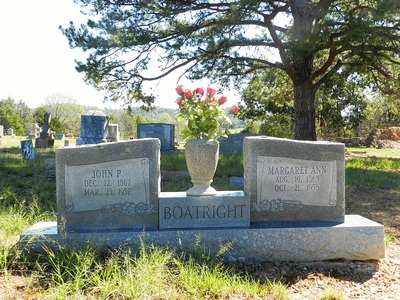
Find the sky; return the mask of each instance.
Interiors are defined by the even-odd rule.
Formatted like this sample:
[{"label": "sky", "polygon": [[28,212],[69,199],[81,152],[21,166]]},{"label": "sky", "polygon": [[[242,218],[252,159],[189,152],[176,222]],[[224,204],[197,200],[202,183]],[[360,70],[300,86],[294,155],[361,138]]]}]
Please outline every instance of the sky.
[{"label": "sky", "polygon": [[[116,104],[109,102],[103,103],[103,94],[90,85],[86,84],[83,79],[84,75],[75,70],[75,59],[85,61],[87,55],[81,49],[71,49],[66,38],[57,27],[68,27],[70,20],[77,24],[86,23],[86,17],[80,13],[80,7],[71,0],[1,0],[0,5],[0,100],[10,97],[17,101],[23,100],[29,107],[34,108],[41,106],[47,97],[57,93],[73,98],[80,104],[86,106],[96,106],[100,108],[120,108],[122,104]],[[174,88],[179,84],[183,84],[189,88],[197,88],[186,80],[178,82],[176,77],[169,77],[158,83],[154,90],[157,97],[156,106],[175,108],[176,93]],[[201,82],[202,87],[206,87],[207,82]],[[237,97],[231,92],[232,98]]]}]

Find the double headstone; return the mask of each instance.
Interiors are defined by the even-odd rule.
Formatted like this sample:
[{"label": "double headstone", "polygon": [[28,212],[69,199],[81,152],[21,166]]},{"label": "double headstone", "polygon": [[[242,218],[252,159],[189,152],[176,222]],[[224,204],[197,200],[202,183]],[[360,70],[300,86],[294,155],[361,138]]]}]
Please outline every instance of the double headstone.
[{"label": "double headstone", "polygon": [[105,143],[83,147],[60,148],[56,150],[57,204],[57,224],[39,223],[20,236],[28,241],[36,238],[43,243],[53,239],[56,245],[61,243],[79,245],[85,245],[90,240],[111,248],[125,246],[137,251],[141,241],[156,245],[184,248],[201,247],[211,255],[222,255],[230,260],[268,260],[305,261],[337,259],[370,260],[384,257],[385,248],[383,226],[358,215],[344,215],[345,204],[344,165],[344,144],[335,143],[297,141],[264,137],[245,137],[243,146],[244,157],[244,191],[221,191],[215,196],[192,197],[183,192],[160,192],[160,141],[156,138],[142,139],[113,143]]}]

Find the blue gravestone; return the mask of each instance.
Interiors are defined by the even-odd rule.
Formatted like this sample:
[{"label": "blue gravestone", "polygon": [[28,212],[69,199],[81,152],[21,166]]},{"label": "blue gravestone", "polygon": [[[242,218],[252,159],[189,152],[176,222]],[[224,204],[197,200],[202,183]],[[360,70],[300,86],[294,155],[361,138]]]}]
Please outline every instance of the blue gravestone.
[{"label": "blue gravestone", "polygon": [[161,151],[169,151],[175,149],[174,144],[174,124],[156,123],[150,123],[146,124],[137,124],[137,138],[158,138],[161,143]]},{"label": "blue gravestone", "polygon": [[76,141],[76,145],[95,144],[106,142],[107,132],[109,117],[99,110],[92,110],[82,115],[81,114],[81,118],[80,137]]},{"label": "blue gravestone", "polygon": [[22,156],[26,159],[34,159],[34,150],[32,140],[24,140],[20,142],[21,146]]},{"label": "blue gravestone", "polygon": [[221,137],[220,140],[220,148],[219,152],[222,153],[237,153],[242,154],[243,152],[243,142],[245,137],[252,136],[258,136],[260,135],[249,133],[239,133],[235,134],[231,134],[227,136],[229,137]]}]

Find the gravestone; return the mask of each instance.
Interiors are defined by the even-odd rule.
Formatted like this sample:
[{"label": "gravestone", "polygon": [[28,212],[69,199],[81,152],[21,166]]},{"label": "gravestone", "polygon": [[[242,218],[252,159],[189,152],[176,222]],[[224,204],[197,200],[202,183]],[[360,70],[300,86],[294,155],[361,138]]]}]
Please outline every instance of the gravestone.
[{"label": "gravestone", "polygon": [[250,200],[252,206],[251,217],[252,221],[326,221],[344,223],[345,207],[345,165],[344,144],[340,143],[299,141],[268,137],[246,137],[244,141],[244,190],[252,196]]},{"label": "gravestone", "polygon": [[7,128],[7,135],[10,136],[14,136],[14,132],[13,129],[9,128],[8,130]]},{"label": "gravestone", "polygon": [[0,125],[0,137],[3,137],[4,135],[4,126],[2,125]]},{"label": "gravestone", "polygon": [[108,124],[107,131],[107,141],[110,142],[118,142],[120,139],[119,124]]},{"label": "gravestone", "polygon": [[76,139],[76,145],[86,145],[103,143],[107,141],[107,130],[109,118],[103,111],[99,110],[91,110],[81,116],[80,137]]},{"label": "gravestone", "polygon": [[84,231],[123,230],[158,228],[158,196],[160,189],[160,144],[158,139],[142,139],[115,143],[106,143],[81,147],[60,148],[56,150],[57,200],[58,224],[60,230],[80,232]]},{"label": "gravestone", "polygon": [[65,136],[66,135],[62,134],[58,133],[60,134],[55,134],[54,139],[57,140],[64,140]]},{"label": "gravestone", "polygon": [[35,123],[31,123],[28,127],[26,131],[29,138],[36,138],[40,136],[40,127]]},{"label": "gravestone", "polygon": [[174,140],[174,124],[154,123],[149,123],[147,124],[137,124],[137,138],[158,138],[161,142],[161,151],[170,151],[175,149]]},{"label": "gravestone", "polygon": [[34,159],[35,155],[34,152],[33,143],[32,145],[32,140],[24,140],[20,142],[21,146],[22,156],[26,159]]},{"label": "gravestone", "polygon": [[160,192],[160,140],[155,138],[143,139],[78,147],[56,149],[57,215],[57,222],[39,222],[21,234],[21,248],[28,244],[37,251],[61,245],[74,249],[87,246],[88,241],[104,249],[127,248],[138,254],[143,241],[146,245],[167,246],[184,250],[203,249],[210,257],[218,256],[230,261],[277,261],[312,261],[337,259],[356,260],[382,259],[385,254],[384,229],[382,225],[357,215],[344,215],[344,145],[335,143],[308,142],[264,137],[245,137],[244,142],[245,191],[220,191],[214,196],[189,197],[185,192]]},{"label": "gravestone", "polygon": [[54,139],[52,135],[51,137],[50,130],[51,114],[47,111],[44,115],[44,123],[42,129],[39,136],[35,140],[35,148],[43,148],[54,147]]},{"label": "gravestone", "polygon": [[221,137],[220,140],[220,153],[237,153],[242,154],[243,152],[243,142],[245,137],[252,136],[261,136],[256,134],[248,133],[239,133],[235,134],[231,134],[227,136],[229,137]]}]

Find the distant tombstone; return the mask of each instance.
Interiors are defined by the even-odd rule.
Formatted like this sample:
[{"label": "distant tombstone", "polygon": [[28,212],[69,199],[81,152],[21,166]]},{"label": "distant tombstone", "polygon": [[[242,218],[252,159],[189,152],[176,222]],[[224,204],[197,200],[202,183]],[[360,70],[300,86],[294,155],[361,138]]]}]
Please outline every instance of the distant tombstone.
[{"label": "distant tombstone", "polygon": [[55,140],[64,140],[65,137],[64,134],[56,134],[54,137]]},{"label": "distant tombstone", "polygon": [[89,145],[85,147],[72,147],[56,149],[57,207],[59,232],[68,231],[80,232],[112,230],[124,230],[158,228],[159,224],[158,209],[158,198],[160,190],[160,142],[156,139],[140,139],[113,143],[105,143],[97,145]]},{"label": "distant tombstone", "polygon": [[118,142],[120,139],[119,124],[108,124],[107,131],[107,141],[112,142]]},{"label": "distant tombstone", "polygon": [[0,137],[3,137],[4,135],[4,126],[2,125],[0,125]]},{"label": "distant tombstone", "polygon": [[44,115],[44,123],[42,129],[42,131],[40,133],[40,138],[49,138],[50,136],[49,134],[50,130],[51,114],[48,112],[47,111]]},{"label": "distant tombstone", "polygon": [[242,154],[243,152],[243,141],[245,137],[252,136],[260,136],[255,134],[249,133],[239,133],[237,134],[231,134],[227,136],[229,137],[221,137],[220,140],[220,153],[237,153]]},{"label": "distant tombstone", "polygon": [[174,140],[174,124],[156,123],[149,123],[147,124],[137,124],[137,138],[158,138],[161,142],[161,151],[169,151],[175,149]]},{"label": "distant tombstone", "polygon": [[20,142],[21,146],[22,156],[26,159],[34,159],[35,155],[34,154],[34,150],[32,142],[32,140],[24,140]]},{"label": "distant tombstone", "polygon": [[80,136],[76,141],[76,145],[96,144],[103,143],[107,141],[107,130],[109,118],[103,111],[99,110],[91,110],[81,116]]},{"label": "distant tombstone", "polygon": [[27,134],[29,138],[36,138],[40,136],[40,127],[35,123],[31,123],[28,127],[26,131]]},{"label": "distant tombstone", "polygon": [[13,129],[9,128],[8,130],[7,128],[7,135],[10,136],[14,136],[14,132]]},{"label": "distant tombstone", "polygon": [[252,221],[322,221],[343,223],[345,211],[345,157],[344,144],[340,143],[301,141],[266,137],[247,137],[244,141],[244,190],[249,194],[252,208],[251,215]]},{"label": "distant tombstone", "polygon": [[50,134],[50,130],[51,114],[47,111],[44,115],[44,121],[42,129],[39,136],[35,140],[35,148],[45,148],[54,147],[54,139]]}]

